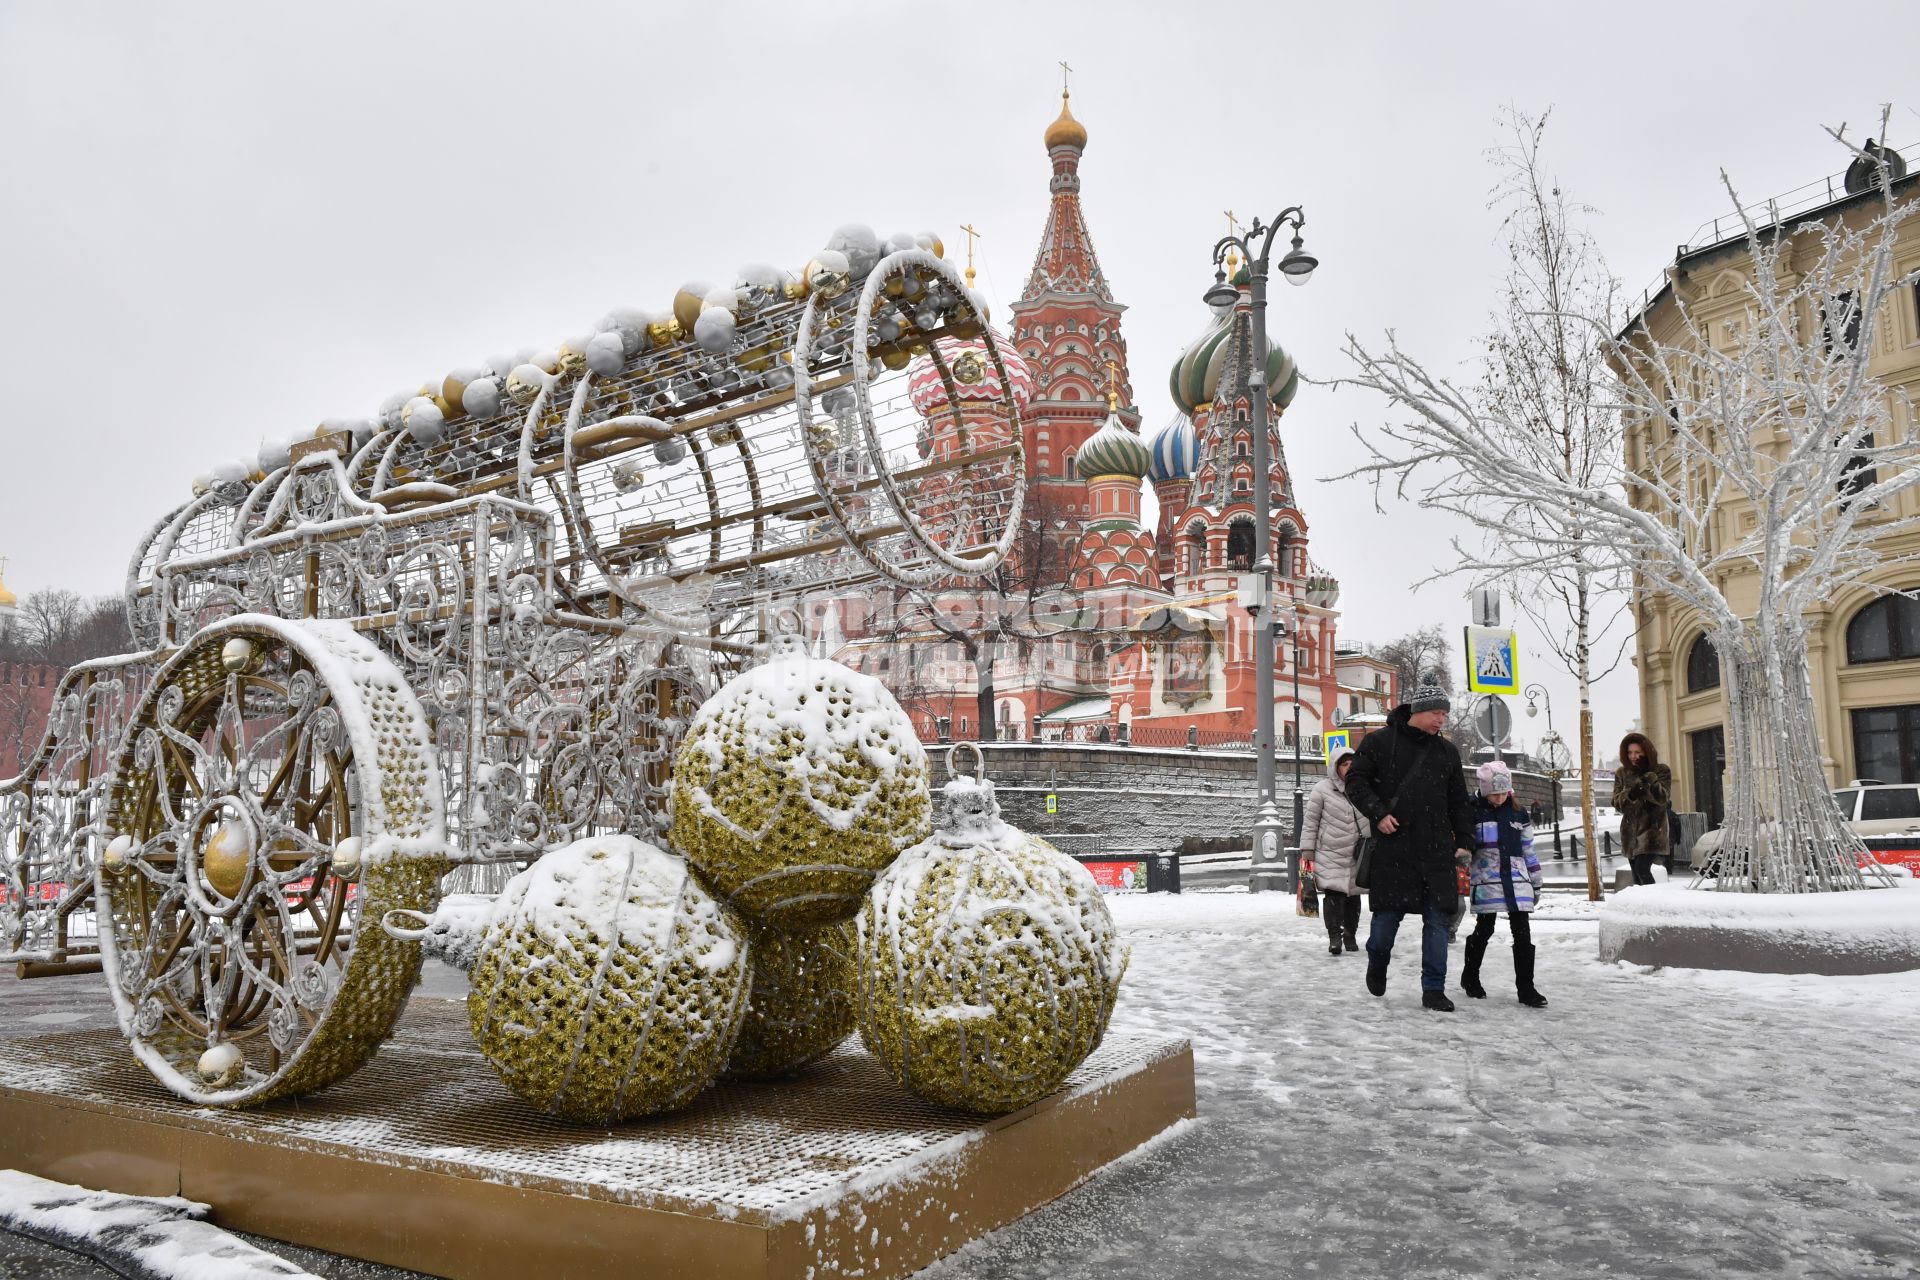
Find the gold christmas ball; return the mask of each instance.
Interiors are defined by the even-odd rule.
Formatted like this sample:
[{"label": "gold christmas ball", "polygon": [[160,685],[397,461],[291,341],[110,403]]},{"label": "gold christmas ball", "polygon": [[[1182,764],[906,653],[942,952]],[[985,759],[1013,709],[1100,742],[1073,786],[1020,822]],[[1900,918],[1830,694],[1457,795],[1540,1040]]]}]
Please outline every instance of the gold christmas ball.
[{"label": "gold christmas ball", "polygon": [[602,1125],[682,1106],[714,1079],[731,1051],[747,1002],[750,960],[743,926],[689,875],[685,862],[629,835],[591,837],[547,853],[509,883],[488,913],[470,979],[467,1007],[474,1040],[505,1085],[538,1110],[577,1122]]},{"label": "gold christmas ball", "polygon": [[896,1080],[935,1104],[977,1113],[1002,1114],[1026,1106],[1059,1087],[1101,1042],[1128,962],[1098,888],[1086,869],[1041,840],[1002,823],[988,783],[960,776],[945,789],[946,815],[934,837],[906,852],[876,881],[857,918],[857,1014],[864,1042]]},{"label": "gold christmas ball", "polygon": [[102,865],[108,872],[117,873],[125,869],[130,861],[136,845],[131,835],[122,834],[114,837],[108,844],[102,854]]},{"label": "gold christmas ball", "polygon": [[881,362],[887,369],[897,371],[906,367],[911,361],[912,357],[908,350],[897,345],[884,350],[881,356]]},{"label": "gold christmas ball", "polygon": [[342,879],[352,881],[359,877],[363,863],[363,843],[359,837],[348,837],[335,844],[330,856],[330,868],[333,874]]},{"label": "gold christmas ball", "polygon": [[442,380],[439,402],[450,418],[465,412],[464,397],[466,381],[451,373]]},{"label": "gold christmas ball", "polygon": [[831,299],[847,291],[851,283],[850,265],[846,254],[836,250],[823,250],[809,261],[803,272],[803,279],[809,291],[820,294],[823,298]]},{"label": "gold christmas ball", "polygon": [[736,1079],[758,1079],[791,1074],[823,1057],[854,1031],[854,931],[849,924],[842,924],[798,934],[748,925],[752,975],[747,1010],[722,1075]]},{"label": "gold christmas ball", "polygon": [[874,877],[930,828],[926,758],[911,722],[885,688],[871,678],[834,662],[785,654],[737,677],[710,697],[694,718],[676,755],[670,804],[673,846],[698,868],[709,885],[755,923],[800,932],[845,920],[853,914]]},{"label": "gold christmas ball", "polygon": [[684,285],[676,292],[672,305],[673,316],[683,332],[691,333],[704,307],[706,295],[712,291],[712,285],[699,282],[691,282]]},{"label": "gold christmas ball", "polygon": [[252,863],[253,843],[247,827],[239,821],[230,819],[220,823],[208,838],[200,853],[200,865],[204,878],[219,894],[228,899],[235,898],[244,886]]},{"label": "gold christmas ball", "polygon": [[257,648],[253,641],[242,637],[236,637],[226,641],[221,648],[221,662],[224,670],[233,674],[245,673],[251,670],[258,656]]},{"label": "gold christmas ball", "polygon": [[229,1088],[239,1083],[244,1073],[245,1059],[242,1050],[234,1043],[222,1042],[209,1047],[197,1060],[197,1073],[205,1084],[216,1089]]}]

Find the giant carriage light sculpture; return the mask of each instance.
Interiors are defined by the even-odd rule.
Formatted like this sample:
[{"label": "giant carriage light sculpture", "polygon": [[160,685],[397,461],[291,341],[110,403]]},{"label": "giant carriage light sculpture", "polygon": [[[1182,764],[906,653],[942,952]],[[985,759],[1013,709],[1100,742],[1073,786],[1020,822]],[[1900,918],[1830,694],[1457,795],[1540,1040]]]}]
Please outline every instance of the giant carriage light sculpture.
[{"label": "giant carriage light sculpture", "polygon": [[[389,402],[375,421],[326,423],[316,435],[195,482],[196,496],[157,524],[134,557],[126,591],[138,652],[75,666],[60,684],[46,737],[19,777],[0,783],[0,957],[26,976],[103,969],[135,1055],[182,1098],[228,1106],[321,1088],[360,1067],[389,1033],[419,972],[420,948],[375,926],[390,911],[431,912],[444,889],[493,887],[552,847],[605,832],[659,839],[673,749],[702,696],[764,651],[804,596],[851,592],[878,580],[920,586],[991,570],[1008,552],[1026,488],[1017,406],[983,309],[928,236],[882,240],[847,227],[795,277],[757,266],[729,288],[684,287],[666,317],[619,311],[554,353],[495,360]],[[944,381],[950,413],[926,421],[908,403],[909,364]],[[996,387],[1006,413],[990,424],[958,414],[963,383],[973,404]]]}]

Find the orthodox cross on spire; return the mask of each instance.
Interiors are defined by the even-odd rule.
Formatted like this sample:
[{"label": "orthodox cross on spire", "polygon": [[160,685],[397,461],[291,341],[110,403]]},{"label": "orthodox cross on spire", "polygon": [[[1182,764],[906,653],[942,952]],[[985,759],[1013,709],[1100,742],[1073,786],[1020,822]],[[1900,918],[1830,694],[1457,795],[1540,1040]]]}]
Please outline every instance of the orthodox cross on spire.
[{"label": "orthodox cross on spire", "polygon": [[[1231,209],[1223,211],[1228,223],[1228,236],[1238,236],[1238,219]],[[1239,260],[1237,251],[1229,250],[1227,267],[1230,278],[1238,270]]]},{"label": "orthodox cross on spire", "polygon": [[965,273],[968,288],[972,289],[975,281],[974,244],[975,240],[983,237],[969,224],[961,226],[960,230],[968,236],[967,247],[967,265]]},{"label": "orthodox cross on spire", "polygon": [[1062,60],[1057,64],[1061,67],[1063,76],[1062,83],[1063,98],[1070,94],[1069,77],[1072,69],[1066,61]]}]

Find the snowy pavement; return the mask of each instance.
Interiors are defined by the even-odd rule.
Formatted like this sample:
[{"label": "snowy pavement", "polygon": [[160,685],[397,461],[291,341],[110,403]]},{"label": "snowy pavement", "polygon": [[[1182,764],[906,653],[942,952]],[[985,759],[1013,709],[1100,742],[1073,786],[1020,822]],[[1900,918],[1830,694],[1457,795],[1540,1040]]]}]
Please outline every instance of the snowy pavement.
[{"label": "snowy pavement", "polygon": [[[1871,1277],[1920,1275],[1920,974],[1806,979],[1599,964],[1592,904],[1553,894],[1535,923],[1540,985],[1552,1007],[1531,1012],[1514,1001],[1504,923],[1487,958],[1488,1001],[1467,1001],[1457,990],[1458,945],[1448,977],[1461,1011],[1447,1016],[1419,1009],[1416,924],[1406,925],[1384,1001],[1363,992],[1364,953],[1328,957],[1321,923],[1295,916],[1290,896],[1195,893],[1109,900],[1134,954],[1114,1019],[1117,1030],[1183,1034],[1195,1044],[1200,1116],[1059,1202],[933,1266],[931,1280],[1112,1276],[1228,1280],[1244,1276],[1414,1277]],[[112,1019],[97,977],[0,984],[0,1037]],[[401,1274],[301,1250],[275,1249],[319,1275],[385,1277]],[[459,974],[437,969],[416,999],[458,995]],[[0,1277],[27,1259],[22,1241],[0,1238]]]},{"label": "snowy pavement", "polygon": [[1134,954],[1114,1026],[1185,1034],[1194,1040],[1201,1120],[1074,1194],[933,1267],[927,1277],[1174,1277],[1214,1280],[1243,1276],[1420,1277],[1910,1276],[1920,1272],[1920,973],[1854,978],[1798,978],[1638,969],[1598,963],[1592,904],[1551,896],[1535,926],[1539,984],[1552,1006],[1532,1011],[1515,1002],[1504,922],[1487,957],[1488,1000],[1468,1001],[1457,991],[1458,944],[1448,974],[1460,1011],[1448,1016],[1419,1008],[1416,925],[1405,925],[1384,1000],[1363,991],[1364,952],[1329,958],[1320,921],[1299,918],[1282,895],[1189,894],[1111,900]]}]

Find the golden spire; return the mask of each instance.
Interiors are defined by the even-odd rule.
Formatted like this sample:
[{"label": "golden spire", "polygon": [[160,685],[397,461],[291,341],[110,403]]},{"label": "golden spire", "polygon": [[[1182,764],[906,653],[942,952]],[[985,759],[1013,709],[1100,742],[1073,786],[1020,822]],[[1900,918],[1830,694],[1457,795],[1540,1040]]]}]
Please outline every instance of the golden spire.
[{"label": "golden spire", "polygon": [[1087,130],[1071,115],[1069,76],[1072,69],[1064,60],[1059,63],[1062,70],[1062,107],[1060,115],[1048,128],[1044,136],[1045,144],[1049,150],[1059,146],[1069,146],[1083,150],[1087,141]]},{"label": "golden spire", "polygon": [[968,258],[965,274],[967,286],[970,290],[974,287],[975,276],[974,255],[974,241],[981,236],[969,223],[959,228],[968,236],[967,251]]},{"label": "golden spire", "polygon": [[[18,600],[14,593],[7,589],[3,581],[0,581],[0,608],[10,608],[17,607]],[[7,557],[0,557],[0,574],[3,574],[7,563]]]},{"label": "golden spire", "polygon": [[1110,413],[1117,413],[1119,397],[1117,387],[1117,363],[1110,359],[1106,362],[1107,376],[1107,396]]},{"label": "golden spire", "polygon": [[[1231,248],[1228,253],[1227,264],[1229,280],[1237,273],[1240,261],[1237,250]],[[1227,220],[1229,236],[1236,236],[1238,225],[1237,218],[1231,209],[1223,211]]]}]

